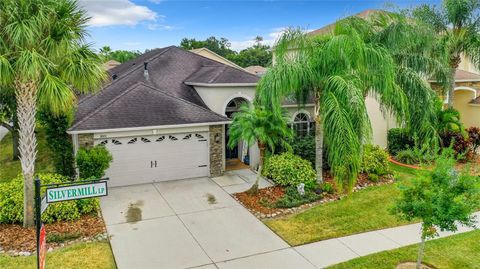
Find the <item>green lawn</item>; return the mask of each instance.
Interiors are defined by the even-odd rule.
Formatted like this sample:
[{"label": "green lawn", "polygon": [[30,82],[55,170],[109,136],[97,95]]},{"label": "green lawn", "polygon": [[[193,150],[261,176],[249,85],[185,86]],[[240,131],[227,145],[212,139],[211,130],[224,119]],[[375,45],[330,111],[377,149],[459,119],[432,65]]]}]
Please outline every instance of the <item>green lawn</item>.
[{"label": "green lawn", "polygon": [[[13,160],[13,153],[12,140],[11,133],[8,133],[0,142],[0,183],[7,181],[17,176],[21,171],[21,165],[19,160]],[[36,167],[35,169],[37,173],[54,172],[54,169],[51,158],[51,154],[48,148],[46,143],[44,130],[40,126],[37,130],[37,144],[38,142],[37,151]]]},{"label": "green lawn", "polygon": [[[468,268],[473,269],[480,269],[480,230],[475,231],[435,240],[427,242],[424,262],[437,268],[448,269]],[[415,261],[418,249],[418,245],[413,245],[398,249],[379,253],[359,258],[330,267],[328,268],[343,269],[367,268],[384,269],[393,269],[399,263],[406,261]]]},{"label": "green lawn", "polygon": [[412,169],[402,167],[392,164],[391,166],[395,173],[398,181],[394,184],[380,186],[370,187],[361,191],[353,193],[342,200],[316,206],[308,210],[298,214],[279,219],[265,221],[265,224],[292,245],[299,245],[332,238],[402,225],[408,222],[400,220],[388,212],[393,206],[395,198],[399,195],[399,185],[404,184],[408,184],[409,180],[418,172]]},{"label": "green lawn", "polygon": [[[46,268],[78,269],[82,269],[86,268],[91,269],[115,269],[116,267],[111,250],[110,246],[108,242],[97,242],[93,243],[81,243],[77,244],[53,251],[47,254],[46,264]],[[13,257],[4,255],[0,255],[0,268],[7,269],[15,269],[19,268],[26,269],[32,269],[36,268],[36,256],[22,257]]]}]

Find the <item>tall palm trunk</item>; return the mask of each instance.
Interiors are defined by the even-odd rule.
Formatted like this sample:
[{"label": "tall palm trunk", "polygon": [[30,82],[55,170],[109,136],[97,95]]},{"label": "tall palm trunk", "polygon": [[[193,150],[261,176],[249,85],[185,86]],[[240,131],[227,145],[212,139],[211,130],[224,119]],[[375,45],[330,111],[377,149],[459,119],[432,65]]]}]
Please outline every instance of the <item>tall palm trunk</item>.
[{"label": "tall palm trunk", "polygon": [[456,85],[455,80],[455,76],[456,70],[460,64],[461,60],[460,56],[458,54],[454,55],[450,58],[450,69],[451,67],[450,74],[450,78],[451,80],[449,85],[448,86],[448,97],[447,102],[448,108],[453,108],[454,102],[454,90]]},{"label": "tall palm trunk", "polygon": [[323,183],[323,126],[321,122],[319,101],[318,97],[315,103],[315,150],[315,168],[317,175],[317,182],[321,183],[322,181]]},{"label": "tall palm trunk", "polygon": [[16,88],[17,111],[19,130],[19,146],[20,158],[24,180],[24,227],[32,227],[34,224],[34,186],[33,182],[36,154],[36,148],[35,123],[37,91],[37,85],[33,82],[21,82],[17,80],[15,84]]}]

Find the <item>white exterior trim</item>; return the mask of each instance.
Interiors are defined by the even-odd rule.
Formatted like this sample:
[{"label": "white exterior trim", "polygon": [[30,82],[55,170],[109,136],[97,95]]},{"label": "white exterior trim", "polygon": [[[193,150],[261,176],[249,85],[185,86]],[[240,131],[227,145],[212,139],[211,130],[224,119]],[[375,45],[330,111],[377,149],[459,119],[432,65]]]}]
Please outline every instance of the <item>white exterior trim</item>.
[{"label": "white exterior trim", "polygon": [[474,98],[473,98],[474,100],[477,96],[477,91],[474,89],[470,87],[462,86],[458,86],[460,87],[455,87],[454,90],[454,92],[459,90],[463,90],[472,91],[474,94]]},{"label": "white exterior trim", "polygon": [[242,87],[257,86],[257,83],[212,83],[202,83],[188,82],[184,82],[186,85],[204,87]]},{"label": "white exterior trim", "polygon": [[[474,89],[470,87],[464,86],[459,86],[454,88],[454,92],[459,91],[457,90],[461,90],[472,91],[474,94],[474,98],[473,96],[472,100],[477,98],[477,91]],[[446,95],[446,97],[444,101],[444,104],[447,104],[448,102],[449,96],[449,92],[447,92]]]},{"label": "white exterior trim", "polygon": [[[480,79],[459,79],[454,81],[457,83],[458,82],[479,82],[480,80]],[[428,80],[428,82],[433,83],[431,82],[435,83],[438,81],[435,80]]]},{"label": "white exterior trim", "polygon": [[232,95],[227,98],[222,107],[223,115],[224,116],[226,116],[226,109],[228,105],[228,103],[236,98],[242,98],[248,101],[249,103],[249,105],[253,105],[253,99],[251,96],[241,93],[243,92],[239,92],[237,93]]},{"label": "white exterior trim", "polygon": [[154,126],[142,126],[140,127],[122,128],[106,129],[88,130],[71,131],[67,131],[68,134],[80,134],[99,133],[118,132],[137,131],[146,130],[161,129],[180,128],[184,128],[202,126],[216,125],[229,124],[232,122],[230,121],[224,121],[220,122],[199,123],[189,124],[168,125]]},{"label": "white exterior trim", "polygon": [[291,120],[292,123],[295,122],[295,118],[298,114],[302,113],[307,115],[309,120],[311,121],[312,119],[311,115],[308,111],[304,109],[299,109],[301,110],[298,110],[292,115]]}]

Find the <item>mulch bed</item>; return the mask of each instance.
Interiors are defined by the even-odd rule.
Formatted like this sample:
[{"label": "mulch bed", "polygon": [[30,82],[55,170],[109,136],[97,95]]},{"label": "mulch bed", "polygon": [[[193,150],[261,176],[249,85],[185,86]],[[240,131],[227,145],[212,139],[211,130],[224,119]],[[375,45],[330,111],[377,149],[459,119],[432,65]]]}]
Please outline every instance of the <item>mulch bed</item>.
[{"label": "mulch bed", "polygon": [[[319,204],[339,200],[345,195],[336,193],[332,194],[322,193],[322,197],[317,201],[292,208],[277,208],[269,206],[276,203],[279,199],[283,197],[285,192],[284,187],[278,186],[273,186],[261,189],[260,189],[258,193],[254,195],[249,194],[247,191],[233,194],[233,197],[257,217],[262,219],[265,218],[273,218],[283,216],[305,210]],[[358,191],[367,187],[381,185],[390,184],[394,182],[393,176],[389,175],[380,178],[379,182],[373,182],[368,179],[368,175],[364,174],[360,174],[357,180],[357,183],[353,191]],[[328,171],[324,171],[324,175],[323,177],[324,181],[335,185],[333,178]]]},{"label": "mulch bed", "polygon": [[246,192],[243,192],[234,194],[235,198],[236,198],[246,207],[257,212],[265,214],[272,214],[278,211],[278,208],[267,207],[260,201],[266,201],[270,204],[274,204],[277,201],[284,196],[284,188],[280,186],[274,186],[261,189],[259,191],[256,195],[252,195]]},{"label": "mulch bed", "polygon": [[[34,252],[36,249],[36,243],[35,228],[23,228],[22,225],[14,224],[0,224],[0,249],[6,252]],[[63,221],[45,225],[48,240],[48,235],[57,234],[79,234],[81,239],[89,238],[93,238],[98,235],[106,232],[105,225],[101,217],[90,215],[83,215],[79,221],[72,222]],[[47,242],[47,249],[59,247],[64,245],[64,243],[51,243]]]}]

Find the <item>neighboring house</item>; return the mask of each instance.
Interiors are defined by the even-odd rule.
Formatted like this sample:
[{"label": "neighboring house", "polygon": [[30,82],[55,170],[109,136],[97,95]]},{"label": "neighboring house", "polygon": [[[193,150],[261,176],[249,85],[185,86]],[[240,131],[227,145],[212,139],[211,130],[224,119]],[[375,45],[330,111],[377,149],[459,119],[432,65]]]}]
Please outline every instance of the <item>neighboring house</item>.
[{"label": "neighboring house", "polygon": [[108,71],[109,70],[121,64],[120,62],[114,60],[110,60],[108,61],[103,64],[103,68]]},{"label": "neighboring house", "polygon": [[[466,127],[475,126],[480,127],[480,73],[466,57],[462,57],[462,61],[456,73],[455,78],[456,83],[454,101],[454,108],[460,112],[461,116],[461,120]],[[373,135],[373,143],[382,147],[387,147],[387,134],[389,129],[397,127],[396,119],[391,115],[381,110],[379,102],[372,96],[367,96],[366,101],[368,114],[371,122]],[[330,33],[334,30],[335,22],[326,26],[308,33],[308,35],[321,35]],[[360,18],[367,18],[382,10],[369,9],[353,15]],[[434,89],[435,87],[435,81],[430,81]]]},{"label": "neighboring house", "polygon": [[236,68],[243,69],[243,68],[229,60],[223,57],[212,51],[207,48],[197,48],[199,49],[195,49],[189,50],[192,52],[197,54],[208,58],[227,65],[231,66]]},{"label": "neighboring house", "polygon": [[[172,46],[151,51],[109,70],[111,81],[99,92],[80,99],[73,124],[68,133],[72,135],[75,152],[81,147],[90,147],[101,144],[106,146],[113,156],[113,161],[105,176],[110,178],[110,186],[119,186],[169,180],[221,175],[228,167],[228,160],[244,160],[248,154],[251,167],[258,165],[258,148],[254,146],[247,148],[241,142],[232,150],[225,146],[228,141],[228,127],[231,122],[231,117],[243,103],[253,104],[258,77],[243,70],[176,47]],[[298,129],[309,129],[310,114],[307,110],[298,110],[296,104],[285,104],[293,119],[298,119]]]},{"label": "neighboring house", "polygon": [[246,71],[256,75],[260,77],[261,77],[267,72],[267,68],[260,66],[249,66],[243,69],[247,70]]},{"label": "neighboring house", "polygon": [[[461,120],[465,128],[472,127],[480,127],[480,76],[468,59],[463,58],[460,67],[469,69],[471,72],[465,70],[457,69],[455,75],[454,102],[454,108],[460,112]],[[437,89],[435,81],[430,81],[433,87]],[[444,99],[447,104],[447,98],[445,95]]]}]

